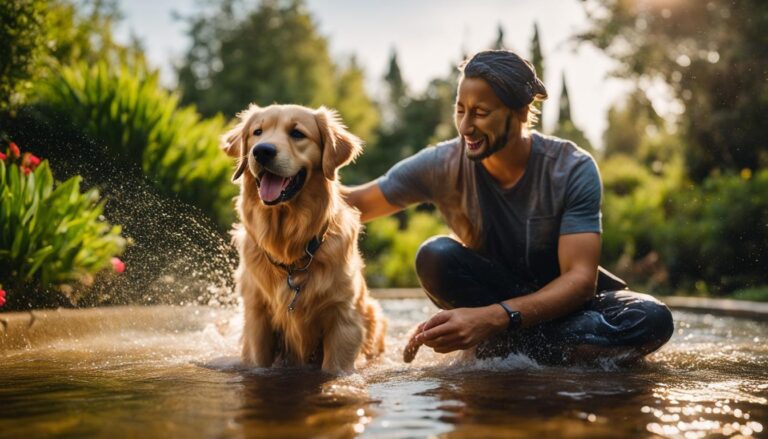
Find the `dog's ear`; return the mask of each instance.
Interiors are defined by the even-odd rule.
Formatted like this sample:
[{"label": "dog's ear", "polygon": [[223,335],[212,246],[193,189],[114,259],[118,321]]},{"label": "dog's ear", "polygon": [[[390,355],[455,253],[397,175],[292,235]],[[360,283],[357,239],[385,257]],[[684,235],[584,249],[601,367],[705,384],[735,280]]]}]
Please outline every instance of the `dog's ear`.
[{"label": "dog's ear", "polygon": [[256,114],[260,108],[254,104],[250,104],[248,108],[237,115],[238,123],[231,129],[221,136],[220,148],[228,155],[239,159],[236,171],[233,175],[232,181],[236,181],[244,172],[247,165],[247,159],[245,150],[248,137],[247,127],[250,120]]},{"label": "dog's ear", "polygon": [[360,139],[347,131],[336,111],[321,106],[315,113],[315,117],[322,137],[323,146],[322,167],[325,178],[332,180],[337,179],[337,169],[343,166],[357,158],[362,151],[363,145]]}]

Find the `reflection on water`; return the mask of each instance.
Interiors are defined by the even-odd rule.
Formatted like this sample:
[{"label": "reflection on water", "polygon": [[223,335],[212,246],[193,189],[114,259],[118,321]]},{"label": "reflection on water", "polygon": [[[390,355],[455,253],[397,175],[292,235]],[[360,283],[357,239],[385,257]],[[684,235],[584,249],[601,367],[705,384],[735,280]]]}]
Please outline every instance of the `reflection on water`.
[{"label": "reflection on water", "polygon": [[76,340],[54,342],[44,347],[0,353],[0,437],[233,437],[426,437],[440,435],[451,437],[648,437],[763,436],[768,415],[768,325],[761,322],[676,312],[677,332],[670,343],[643,364],[632,367],[553,368],[541,366],[522,356],[468,363],[424,349],[410,366],[399,361],[408,328],[434,311],[423,299],[382,302],[390,321],[387,356],[349,376],[333,377],[311,369],[244,369],[237,363],[239,316],[236,311],[222,313],[213,321],[200,323],[203,329],[166,333],[135,331],[104,333]]}]

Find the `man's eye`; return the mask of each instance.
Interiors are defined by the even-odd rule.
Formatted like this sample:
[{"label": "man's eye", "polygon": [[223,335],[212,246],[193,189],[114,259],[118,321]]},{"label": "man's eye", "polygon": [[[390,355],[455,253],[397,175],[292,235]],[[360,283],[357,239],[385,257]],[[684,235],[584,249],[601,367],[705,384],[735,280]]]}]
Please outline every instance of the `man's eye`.
[{"label": "man's eye", "polygon": [[254,130],[253,134],[257,136],[260,136],[262,133],[262,129],[257,129],[255,130]]},{"label": "man's eye", "polygon": [[295,139],[302,139],[306,137],[302,132],[296,129],[294,129],[289,133],[290,137],[291,137]]}]

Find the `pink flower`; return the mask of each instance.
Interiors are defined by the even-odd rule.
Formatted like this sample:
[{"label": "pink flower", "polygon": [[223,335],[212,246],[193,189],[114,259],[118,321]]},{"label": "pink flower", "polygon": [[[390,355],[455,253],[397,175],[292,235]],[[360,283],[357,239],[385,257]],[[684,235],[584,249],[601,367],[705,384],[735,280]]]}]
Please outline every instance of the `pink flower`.
[{"label": "pink flower", "polygon": [[6,291],[1,289],[0,290],[0,307],[4,305],[6,302]]},{"label": "pink flower", "polygon": [[114,256],[111,260],[112,265],[115,272],[119,273],[123,273],[125,270],[125,263],[120,259]]},{"label": "pink flower", "polygon": [[13,142],[12,141],[9,145],[10,152],[11,158],[16,158],[20,157],[20,150],[18,146]]}]

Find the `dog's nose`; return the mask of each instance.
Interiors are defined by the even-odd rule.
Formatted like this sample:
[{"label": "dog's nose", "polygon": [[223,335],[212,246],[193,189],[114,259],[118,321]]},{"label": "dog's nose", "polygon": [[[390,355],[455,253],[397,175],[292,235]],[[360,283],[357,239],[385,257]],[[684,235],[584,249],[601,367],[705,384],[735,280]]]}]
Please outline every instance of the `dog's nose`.
[{"label": "dog's nose", "polygon": [[275,145],[267,143],[260,143],[253,148],[252,153],[259,164],[264,165],[268,164],[277,154],[277,150]]}]

